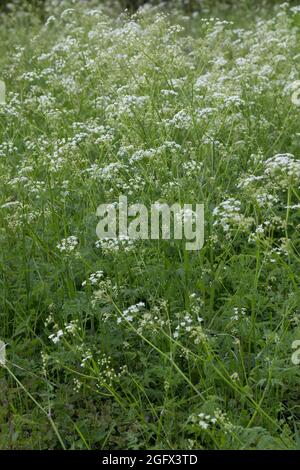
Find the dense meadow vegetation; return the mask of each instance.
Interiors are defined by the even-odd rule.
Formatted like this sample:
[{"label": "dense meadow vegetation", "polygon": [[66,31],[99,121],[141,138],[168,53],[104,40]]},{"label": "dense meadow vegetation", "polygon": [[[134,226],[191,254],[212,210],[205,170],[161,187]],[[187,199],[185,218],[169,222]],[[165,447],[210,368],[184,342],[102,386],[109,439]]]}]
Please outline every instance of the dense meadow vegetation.
[{"label": "dense meadow vegetation", "polygon": [[[43,15],[12,3],[0,19],[0,78],[6,85],[6,103],[0,106],[0,336],[6,346],[0,356],[0,449],[300,449],[299,402],[300,355],[296,345],[300,337],[300,217],[300,126],[300,41],[300,7],[295,4],[240,2],[238,9],[202,0],[200,8],[186,9],[175,3],[142,7],[134,15],[109,2],[47,1],[43,5]],[[127,195],[129,203],[205,203],[205,243],[200,251],[187,251],[183,240],[98,240],[96,233],[98,204],[117,202],[120,194]]]}]

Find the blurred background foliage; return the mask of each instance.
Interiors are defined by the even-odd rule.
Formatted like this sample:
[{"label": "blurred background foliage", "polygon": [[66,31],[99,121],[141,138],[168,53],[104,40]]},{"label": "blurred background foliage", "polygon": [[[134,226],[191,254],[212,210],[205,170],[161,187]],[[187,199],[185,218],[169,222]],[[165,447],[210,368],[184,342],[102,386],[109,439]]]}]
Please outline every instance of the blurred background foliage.
[{"label": "blurred background foliage", "polygon": [[[88,4],[106,3],[117,4],[123,9],[127,9],[131,11],[136,11],[141,6],[145,5],[147,3],[152,4],[166,4],[169,8],[173,4],[177,6],[180,5],[187,11],[198,11],[204,8],[212,7],[217,5],[224,8],[232,6],[238,7],[247,5],[250,8],[254,6],[260,6],[264,7],[268,5],[283,3],[283,0],[162,0],[107,0],[75,0],[74,3],[80,2]],[[42,14],[43,8],[47,0],[0,0],[0,10],[5,11],[13,10],[18,6],[27,7],[31,10],[39,9]],[[300,3],[296,0],[289,0],[290,5]]]}]

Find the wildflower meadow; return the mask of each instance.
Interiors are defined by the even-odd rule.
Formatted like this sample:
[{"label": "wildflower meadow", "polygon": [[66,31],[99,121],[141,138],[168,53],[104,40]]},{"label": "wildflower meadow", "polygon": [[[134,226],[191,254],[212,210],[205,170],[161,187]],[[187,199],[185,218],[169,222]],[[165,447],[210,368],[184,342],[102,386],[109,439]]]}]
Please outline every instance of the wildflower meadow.
[{"label": "wildflower meadow", "polygon": [[140,449],[237,450],[261,449],[300,450],[300,236],[300,2],[253,1],[227,2],[201,0],[145,3],[134,10],[117,1],[45,0],[42,4],[14,0],[0,10],[0,449],[136,450]]}]

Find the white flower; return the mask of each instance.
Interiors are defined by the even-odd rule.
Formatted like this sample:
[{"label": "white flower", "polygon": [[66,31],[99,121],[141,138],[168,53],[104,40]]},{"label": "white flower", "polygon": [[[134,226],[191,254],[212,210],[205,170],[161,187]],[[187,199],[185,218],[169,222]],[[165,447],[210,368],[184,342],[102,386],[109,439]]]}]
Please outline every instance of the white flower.
[{"label": "white flower", "polygon": [[78,327],[78,320],[73,320],[66,324],[65,323],[65,328],[67,332],[73,335],[75,335],[77,331]]},{"label": "white flower", "polygon": [[139,303],[129,306],[127,309],[123,310],[122,315],[123,316],[119,317],[118,316],[117,323],[121,323],[122,321],[122,319],[124,319],[129,322],[132,322],[134,319],[134,315],[138,314],[140,311],[141,310],[145,308],[145,303],[143,302],[139,302]]},{"label": "white flower", "polygon": [[207,429],[209,425],[206,421],[200,420],[199,423],[200,428],[205,430]]},{"label": "white flower", "polygon": [[[96,271],[96,272],[91,274],[89,277],[89,281],[91,285],[97,285],[99,282],[103,277],[103,271]],[[82,283],[82,287],[85,287],[87,283],[87,281],[83,281]]]},{"label": "white flower", "polygon": [[77,246],[79,242],[77,237],[75,236],[69,236],[68,238],[62,239],[60,243],[58,244],[57,245],[57,249],[58,248],[60,252],[65,253],[67,254],[72,252]]},{"label": "white flower", "polygon": [[105,238],[98,240],[95,244],[97,248],[101,248],[105,254],[118,252],[121,249],[126,252],[130,251],[134,248],[134,244],[132,239],[131,239],[127,236],[120,236],[116,238]]},{"label": "white flower", "polygon": [[58,330],[56,334],[51,334],[48,338],[53,341],[54,344],[57,344],[60,340],[64,334],[63,330],[59,329],[61,330]]}]

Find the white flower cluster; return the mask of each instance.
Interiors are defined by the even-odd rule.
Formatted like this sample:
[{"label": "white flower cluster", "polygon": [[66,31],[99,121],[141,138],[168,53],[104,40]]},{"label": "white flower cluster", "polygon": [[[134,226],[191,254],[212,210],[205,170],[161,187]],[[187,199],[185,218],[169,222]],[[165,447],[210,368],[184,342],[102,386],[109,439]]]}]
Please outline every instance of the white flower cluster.
[{"label": "white flower cluster", "polygon": [[107,117],[113,118],[117,116],[121,116],[134,117],[134,113],[138,110],[141,111],[145,106],[149,100],[149,96],[145,96],[127,95],[126,94],[118,97],[114,103],[108,105],[106,109]]},{"label": "white flower cluster", "polygon": [[213,215],[215,218],[214,226],[221,226],[225,233],[229,233],[231,228],[239,228],[243,230],[249,229],[253,222],[253,218],[248,218],[243,215],[241,211],[241,202],[238,200],[233,198],[229,198],[217,206],[213,211]]},{"label": "white flower cluster", "polygon": [[206,430],[212,425],[216,424],[217,420],[215,417],[201,412],[200,414],[194,415],[190,418],[193,423],[198,424],[198,425],[202,430]]},{"label": "white flower cluster", "polygon": [[275,229],[280,229],[284,228],[285,224],[285,223],[281,218],[277,216],[273,216],[270,220],[266,220],[257,226],[254,231],[249,236],[248,241],[251,242],[256,242],[263,239],[267,237],[271,237]]},{"label": "white flower cluster", "polygon": [[[68,323],[65,323],[64,327],[66,328],[64,330],[60,328],[58,328],[58,325],[54,325],[54,329],[58,330],[47,337],[55,344],[59,343],[59,342],[65,334],[69,334],[73,336],[77,335],[79,325],[79,321],[77,320],[72,320]],[[46,321],[45,325],[51,323],[52,319],[51,317],[51,321]]]},{"label": "white flower cluster", "polygon": [[67,332],[72,335],[75,336],[78,331],[79,320],[75,319],[77,320],[73,320],[68,323],[65,323],[65,328],[66,332]]},{"label": "white flower cluster", "polygon": [[191,177],[198,173],[201,169],[203,166],[203,162],[196,162],[195,160],[191,160],[183,163],[182,166],[184,173],[186,177]]},{"label": "white flower cluster", "polygon": [[107,126],[103,126],[102,124],[99,124],[97,120],[91,120],[87,122],[75,122],[71,125],[73,129],[78,132],[78,141],[81,137],[85,138],[86,137],[91,138],[90,140],[96,145],[101,144],[108,143],[112,141],[114,137],[114,131],[111,127]]},{"label": "white flower cluster", "polygon": [[[194,329],[195,323],[191,316],[187,313],[176,327],[174,332],[173,335],[174,338],[178,338],[181,334],[188,333],[189,333]],[[196,325],[199,326],[199,324],[203,322],[203,320],[201,317],[197,317],[197,320]]]},{"label": "white flower cluster", "polygon": [[209,428],[217,426],[223,429],[226,433],[233,430],[233,426],[225,413],[218,409],[217,408],[213,415],[204,413],[195,414],[191,415],[189,419],[193,424],[197,424],[201,430],[208,430]]},{"label": "white flower cluster", "polygon": [[231,316],[231,320],[234,321],[238,321],[247,314],[247,309],[242,307],[243,308],[235,307],[233,309],[233,315]]},{"label": "white flower cluster", "polygon": [[60,340],[64,334],[63,330],[61,329],[57,331],[57,332],[50,335],[47,337],[55,344],[57,344]]},{"label": "white flower cluster", "polygon": [[57,325],[53,326],[58,330],[56,332],[48,336],[48,340],[49,339],[55,344],[57,344],[62,338],[65,334],[69,334],[73,336],[75,336],[78,331],[78,327],[79,321],[77,320],[73,320],[64,325],[65,329],[58,329]]},{"label": "white flower cluster", "polygon": [[191,116],[184,110],[182,110],[178,112],[170,119],[165,119],[164,122],[167,127],[173,127],[177,129],[183,129],[185,130],[190,128],[192,124],[192,120]]},{"label": "white flower cluster", "polygon": [[139,302],[139,303],[132,305],[126,309],[122,311],[122,316],[119,316],[117,320],[117,323],[121,323],[123,319],[124,319],[129,322],[131,322],[134,320],[134,316],[138,313],[143,309],[145,308],[145,303],[143,302]]},{"label": "white flower cluster", "polygon": [[256,194],[256,200],[259,207],[263,208],[265,207],[270,208],[274,206],[279,200],[279,198],[278,197],[268,193],[264,192],[258,192],[260,193]]},{"label": "white flower cluster", "polygon": [[85,367],[87,364],[89,360],[93,358],[93,356],[90,350],[88,349],[84,351],[86,352],[85,353],[81,361],[80,367]]},{"label": "white flower cluster", "polygon": [[295,159],[294,155],[287,153],[283,154],[278,154],[266,160],[265,165],[265,169],[264,173],[268,176],[274,177],[280,185],[284,185],[287,179],[290,180],[296,179],[297,182],[300,177],[300,160]]},{"label": "white flower cluster", "polygon": [[134,247],[134,240],[131,239],[127,236],[120,236],[116,238],[104,238],[100,240],[97,240],[95,244],[97,248],[101,248],[104,254],[115,253],[119,251],[122,250],[125,252],[130,252]]},{"label": "white flower cluster", "polygon": [[124,165],[120,162],[113,162],[104,167],[100,167],[97,163],[92,165],[87,169],[83,171],[83,173],[87,173],[91,178],[91,179],[100,180],[105,182],[109,182],[113,180],[117,177],[119,176],[119,172],[124,168]]},{"label": "white flower cluster", "polygon": [[[103,271],[96,271],[96,272],[91,274],[89,277],[89,283],[92,285],[97,285],[99,282],[103,277]],[[87,285],[87,281],[86,280],[82,282],[82,287],[85,287]]]},{"label": "white flower cluster", "polygon": [[10,141],[5,141],[7,142],[2,142],[0,145],[0,157],[5,157],[5,156],[13,154],[13,153],[18,151],[18,148]]},{"label": "white flower cluster", "polygon": [[270,261],[272,263],[276,263],[279,256],[280,257],[287,257],[289,253],[286,243],[286,239],[284,238],[285,239],[280,239],[279,242],[281,242],[281,245],[270,249],[270,251],[266,251],[265,255],[265,259]]},{"label": "white flower cluster", "polygon": [[103,354],[101,358],[97,360],[97,364],[99,368],[97,375],[97,387],[99,388],[103,387],[112,386],[114,382],[118,381],[123,375],[127,373],[127,366],[125,365],[120,367],[118,373],[112,365],[112,360],[110,356]]},{"label": "white flower cluster", "polygon": [[152,149],[143,150],[139,150],[135,152],[134,153],[130,158],[129,161],[130,164],[140,161],[146,158],[147,159],[151,158],[158,154],[159,153],[158,149],[154,149],[150,148]]},{"label": "white flower cluster", "polygon": [[68,254],[69,253],[73,252],[77,246],[79,242],[77,237],[75,236],[70,236],[67,238],[62,239],[60,243],[56,245],[58,246],[57,247],[60,252]]}]

